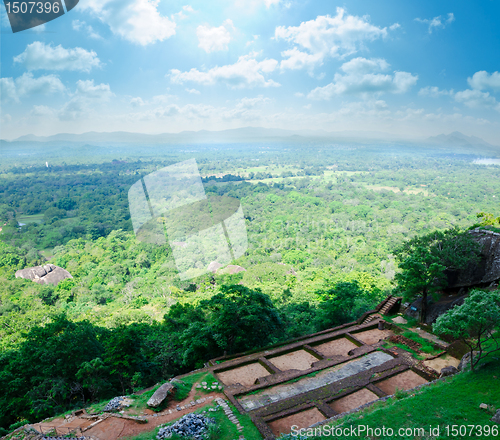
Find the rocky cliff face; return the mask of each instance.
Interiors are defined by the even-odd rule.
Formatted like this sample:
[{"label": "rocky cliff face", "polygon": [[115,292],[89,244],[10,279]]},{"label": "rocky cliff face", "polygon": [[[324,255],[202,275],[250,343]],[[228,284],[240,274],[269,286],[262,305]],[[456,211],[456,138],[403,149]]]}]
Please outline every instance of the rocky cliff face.
[{"label": "rocky cliff face", "polygon": [[478,241],[482,246],[480,263],[469,266],[465,270],[456,271],[448,271],[448,288],[470,287],[480,285],[489,284],[500,279],[500,233],[496,233],[488,230],[475,229],[469,232],[477,242]]},{"label": "rocky cliff face", "polygon": [[20,270],[15,273],[16,278],[20,278],[29,279],[40,284],[49,284],[56,285],[63,280],[67,278],[73,278],[71,274],[63,268],[56,266],[52,264],[47,264],[47,265],[28,268]]}]

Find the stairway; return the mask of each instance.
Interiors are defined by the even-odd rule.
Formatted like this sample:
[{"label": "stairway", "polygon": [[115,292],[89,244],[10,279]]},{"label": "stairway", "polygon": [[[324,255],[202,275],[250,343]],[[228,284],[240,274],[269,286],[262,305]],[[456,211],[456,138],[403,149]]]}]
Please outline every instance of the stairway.
[{"label": "stairway", "polygon": [[391,310],[397,303],[397,302],[403,300],[401,299],[403,298],[399,297],[390,296],[383,306],[380,310],[379,313],[382,315],[387,315]]},{"label": "stairway", "polygon": [[365,324],[373,321],[381,317],[380,316],[377,312],[376,314],[372,314],[368,316],[363,320],[362,324]]}]

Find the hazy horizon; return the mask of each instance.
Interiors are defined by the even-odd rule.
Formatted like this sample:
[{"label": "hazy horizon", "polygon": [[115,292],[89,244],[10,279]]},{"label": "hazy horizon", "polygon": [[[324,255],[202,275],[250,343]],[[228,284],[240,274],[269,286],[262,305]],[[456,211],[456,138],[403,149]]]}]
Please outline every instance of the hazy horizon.
[{"label": "hazy horizon", "polygon": [[149,2],[130,0],[124,2],[82,0],[71,12],[40,26],[12,35],[4,7],[1,13],[1,138],[11,139],[30,134],[48,136],[58,133],[110,132],[123,131],[151,134],[206,130],[222,130],[252,126],[276,129],[374,132],[379,131],[394,137],[421,138],[459,131],[468,136],[477,136],[494,145],[498,144],[500,115],[500,76],[497,59],[500,31],[489,17],[499,16],[500,6],[492,1],[479,5],[464,1],[421,2],[404,6],[395,0],[372,3],[353,1],[347,5],[322,1],[302,3],[285,0],[255,0],[221,1],[211,5],[198,1]]}]

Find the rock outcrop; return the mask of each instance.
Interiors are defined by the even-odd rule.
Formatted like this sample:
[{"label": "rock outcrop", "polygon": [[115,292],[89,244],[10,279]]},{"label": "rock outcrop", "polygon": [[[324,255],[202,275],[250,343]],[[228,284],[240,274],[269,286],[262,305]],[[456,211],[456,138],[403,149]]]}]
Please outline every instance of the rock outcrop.
[{"label": "rock outcrop", "polygon": [[63,268],[56,266],[52,264],[47,264],[43,266],[39,266],[18,270],[15,274],[16,278],[29,279],[39,284],[49,284],[56,285],[60,282],[68,278],[73,278],[71,274]]},{"label": "rock outcrop", "polygon": [[491,420],[493,422],[500,425],[500,408],[496,413]]},{"label": "rock outcrop", "polygon": [[168,394],[173,392],[174,388],[174,386],[170,382],[164,384],[158,388],[149,400],[148,399],[147,405],[151,407],[157,407],[164,401]]},{"label": "rock outcrop", "polygon": [[500,234],[492,231],[480,229],[475,229],[469,232],[474,239],[482,245],[481,256],[479,263],[471,265],[465,269],[457,271],[448,271],[448,288],[470,287],[480,285],[490,284],[495,281],[500,279]]},{"label": "rock outcrop", "polygon": [[452,366],[448,366],[443,368],[442,367],[439,378],[451,376],[458,373],[459,371],[456,367]]}]

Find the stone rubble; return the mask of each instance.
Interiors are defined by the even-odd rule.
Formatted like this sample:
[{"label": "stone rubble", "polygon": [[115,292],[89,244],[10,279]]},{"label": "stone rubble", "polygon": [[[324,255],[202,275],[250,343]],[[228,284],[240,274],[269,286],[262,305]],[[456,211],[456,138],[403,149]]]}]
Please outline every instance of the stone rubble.
[{"label": "stone rubble", "polygon": [[243,429],[242,425],[241,425],[229,406],[226,402],[226,401],[220,398],[216,398],[218,399],[215,399],[216,403],[221,407],[228,418],[231,422],[235,424],[240,433]]},{"label": "stone rubble", "polygon": [[114,398],[109,402],[108,403],[104,409],[104,412],[115,411],[121,410],[124,405],[123,402],[126,398],[127,400],[127,396],[120,396]]},{"label": "stone rubble", "polygon": [[165,427],[161,427],[156,437],[159,440],[167,439],[171,437],[173,433],[183,437],[193,438],[197,440],[203,439],[208,429],[209,425],[215,424],[215,420],[211,418],[204,416],[205,412],[202,414],[191,413],[184,416],[173,424]]}]

